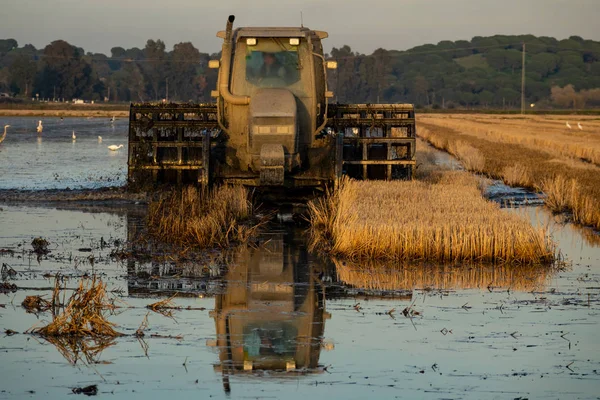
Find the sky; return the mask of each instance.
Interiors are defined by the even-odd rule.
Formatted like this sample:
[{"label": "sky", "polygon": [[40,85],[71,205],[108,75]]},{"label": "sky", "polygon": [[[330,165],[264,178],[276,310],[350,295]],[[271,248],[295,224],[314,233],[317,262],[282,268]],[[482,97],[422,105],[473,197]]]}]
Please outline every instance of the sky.
[{"label": "sky", "polygon": [[109,54],[112,47],[143,47],[148,39],[162,39],[170,51],[175,43],[190,41],[202,52],[212,53],[219,51],[222,41],[215,36],[217,31],[224,29],[226,19],[229,14],[236,14],[235,26],[300,26],[302,13],[304,25],[312,29],[328,31],[329,35],[324,44],[325,52],[348,43],[354,51],[369,54],[378,48],[403,50],[419,45],[447,40],[470,39],[475,36],[488,36],[496,34],[532,34],[538,36],[552,36],[560,39],[575,35],[588,39],[600,40],[600,0],[320,0],[81,0],[0,0],[0,38],[15,38],[21,46],[30,43],[41,49],[54,40],[61,39],[88,51]]}]

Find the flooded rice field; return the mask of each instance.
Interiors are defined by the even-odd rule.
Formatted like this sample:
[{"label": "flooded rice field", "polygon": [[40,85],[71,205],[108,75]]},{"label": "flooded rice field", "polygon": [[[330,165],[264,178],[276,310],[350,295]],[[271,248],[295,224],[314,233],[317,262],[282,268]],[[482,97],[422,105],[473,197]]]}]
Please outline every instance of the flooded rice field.
[{"label": "flooded rice field", "polygon": [[[118,119],[112,124],[108,118],[66,118],[62,120],[58,117],[41,117],[43,128],[42,134],[35,133],[40,117],[2,117],[1,126],[9,124],[8,132],[5,140],[0,145],[0,189],[38,190],[43,189],[85,189],[125,185],[127,174],[127,132],[128,120],[124,118]],[[106,146],[124,144],[123,148],[116,152],[110,151]],[[74,131],[77,140],[71,139]]]},{"label": "flooded rice field", "polygon": [[[291,399],[322,398],[524,399],[598,398],[600,391],[600,249],[598,236],[549,216],[539,206],[505,210],[526,213],[532,221],[548,225],[565,261],[554,267],[540,266],[358,265],[320,257],[306,249],[305,227],[277,222],[248,246],[198,254],[171,252],[144,241],[145,205],[101,203],[82,204],[0,203],[0,262],[2,266],[0,305],[0,398],[62,398],[80,392],[120,398],[287,398]],[[26,309],[22,304],[26,297],[38,295],[51,301],[57,277],[68,288],[75,289],[82,278],[95,276],[103,279],[111,306],[105,314],[122,336],[106,339],[62,340],[26,332],[52,321],[52,311]],[[0,164],[20,171],[21,179],[0,177],[1,188],[50,188],[26,174],[32,167],[24,157],[5,160],[14,147],[36,148],[36,134],[26,133],[30,137],[0,144]],[[124,179],[126,156],[106,154],[106,147],[91,151],[88,168],[109,168]],[[73,170],[76,161],[65,161],[69,167],[45,158],[45,174]],[[83,187],[99,187],[108,183],[94,175],[88,182],[81,174],[71,178]],[[73,146],[67,135],[50,148],[58,157],[61,147]],[[39,237],[47,241],[47,251],[33,252],[32,240]],[[528,197],[504,188],[494,191],[499,198]],[[94,129],[113,129],[98,122],[88,127],[88,135],[97,135]],[[114,135],[115,143],[124,136],[125,124]],[[36,121],[23,119],[23,126],[34,130]],[[88,146],[97,146],[90,136]]]}]

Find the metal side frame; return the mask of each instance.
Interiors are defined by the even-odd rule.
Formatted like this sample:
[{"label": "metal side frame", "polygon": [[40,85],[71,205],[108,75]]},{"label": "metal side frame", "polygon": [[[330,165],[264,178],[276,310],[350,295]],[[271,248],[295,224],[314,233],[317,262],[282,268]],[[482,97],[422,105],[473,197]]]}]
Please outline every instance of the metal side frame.
[{"label": "metal side frame", "polygon": [[[411,180],[416,163],[415,154],[416,135],[414,107],[410,104],[365,104],[345,105],[335,104],[328,107],[328,128],[332,129],[338,134],[337,151],[337,174],[347,173],[351,166],[362,166],[356,175],[363,179],[369,179],[369,173],[371,168],[376,166],[388,181],[400,176]],[[402,173],[396,173],[400,168]]]},{"label": "metal side frame", "polygon": [[142,184],[149,181],[156,183],[159,179],[159,175],[169,175],[179,183],[192,180],[206,186],[210,185],[211,169],[211,149],[215,144],[215,139],[220,132],[217,121],[217,109],[215,104],[141,103],[143,104],[131,104],[129,120],[128,177],[131,183]]}]

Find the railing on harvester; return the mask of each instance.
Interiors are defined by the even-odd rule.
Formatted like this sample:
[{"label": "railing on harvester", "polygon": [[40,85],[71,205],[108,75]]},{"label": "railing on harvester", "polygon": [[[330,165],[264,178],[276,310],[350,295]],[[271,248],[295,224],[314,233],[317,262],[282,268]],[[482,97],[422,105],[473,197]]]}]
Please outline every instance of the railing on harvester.
[{"label": "railing on harvester", "polygon": [[143,103],[141,104],[132,104],[130,108],[129,135],[129,152],[128,175],[130,183],[141,184],[147,181],[156,182],[160,180],[180,183],[185,182],[197,182],[204,185],[208,185],[210,177],[210,150],[218,131],[216,104],[178,104],[174,103],[158,104]]},{"label": "railing on harvester", "polygon": [[387,179],[404,178],[411,179],[416,162],[415,157],[415,146],[416,136],[414,106],[410,104],[358,104],[354,105],[329,105],[328,112],[328,126],[341,136],[338,140],[338,147],[342,147],[337,154],[343,154],[342,158],[338,160],[342,173],[356,178],[369,179]]}]

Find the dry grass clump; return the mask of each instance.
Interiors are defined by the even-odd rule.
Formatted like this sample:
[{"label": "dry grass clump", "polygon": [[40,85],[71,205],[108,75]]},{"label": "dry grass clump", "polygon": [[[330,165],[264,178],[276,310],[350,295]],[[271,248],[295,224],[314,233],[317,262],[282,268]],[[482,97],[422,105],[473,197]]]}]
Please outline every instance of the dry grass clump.
[{"label": "dry grass clump", "polygon": [[147,304],[147,308],[151,310],[164,316],[172,318],[173,317],[172,310],[178,308],[174,306],[173,300],[177,294],[172,295],[172,296],[148,305]]},{"label": "dry grass clump", "polygon": [[39,255],[45,255],[49,253],[50,252],[48,248],[49,244],[47,240],[40,237],[38,238],[34,238],[31,243],[33,250],[33,252]]},{"label": "dry grass clump", "polygon": [[240,186],[221,186],[208,193],[204,193],[197,187],[190,186],[162,194],[158,199],[150,202],[148,209],[148,222],[149,232],[154,236],[165,242],[186,246],[210,247],[215,246],[226,246],[233,242],[244,242],[255,233],[259,225],[252,223],[253,205],[248,199],[248,193],[246,189]]},{"label": "dry grass clump", "polygon": [[[454,154],[456,141],[464,142],[477,149],[485,159],[483,173],[493,178],[501,179],[510,184],[515,184],[535,190],[543,190],[548,196],[548,206],[555,211],[569,212],[574,222],[600,229],[600,167],[577,159],[563,156],[544,147],[536,147],[505,140],[503,135],[490,135],[468,121],[456,122],[451,118],[425,118],[419,125],[419,135],[436,147]],[[527,129],[519,129],[515,124],[516,118],[506,118],[515,131],[512,135],[527,135]],[[600,149],[600,136],[591,139],[590,132],[582,133],[573,132],[568,135],[585,134],[591,146],[596,140]],[[495,120],[493,127],[503,124],[502,120]],[[591,121],[584,126],[590,130]],[[544,134],[535,130],[537,137]],[[558,201],[559,206],[552,204],[554,200]],[[573,182],[577,190],[572,190]],[[528,122],[520,121],[522,125]],[[567,192],[560,193],[561,189]],[[558,178],[557,182],[551,183]]]},{"label": "dry grass clump", "polygon": [[116,343],[114,338],[101,336],[99,337],[51,336],[45,336],[44,339],[55,346],[61,355],[70,363],[74,365],[80,360],[88,364],[96,364],[101,363],[100,358],[102,351]]},{"label": "dry grass clump", "polygon": [[550,270],[544,266],[536,265],[480,265],[456,266],[441,264],[421,264],[387,265],[381,262],[371,261],[356,263],[345,260],[343,261],[333,258],[339,280],[351,286],[368,290],[392,291],[420,289],[439,289],[446,290],[465,289],[508,288],[521,291],[540,290],[544,288],[548,280]]},{"label": "dry grass clump", "polygon": [[52,304],[49,301],[38,295],[34,295],[32,296],[27,296],[23,301],[21,305],[29,313],[35,313],[44,312],[52,308]]},{"label": "dry grass clump", "polygon": [[505,183],[510,186],[520,186],[527,187],[531,185],[531,179],[529,175],[529,169],[521,164],[515,163],[515,164],[505,167],[502,172],[502,178]]},{"label": "dry grass clump", "polygon": [[561,175],[550,178],[546,178],[541,181],[540,190],[547,196],[545,203],[553,212],[558,213],[569,211],[572,213],[572,219],[584,225],[593,225],[600,220],[600,209],[596,207],[596,201],[583,193],[577,180],[573,179],[568,179]]},{"label": "dry grass clump", "polygon": [[312,246],[338,256],[355,260],[374,259],[388,259],[401,261],[476,262],[531,264],[551,262],[555,257],[555,247],[544,229],[532,227],[526,218],[502,211],[498,204],[485,200],[481,195],[476,178],[465,172],[457,171],[442,171],[429,181],[355,181],[345,178],[340,181],[337,189],[326,196],[309,203],[309,210],[312,226]]},{"label": "dry grass clump", "polygon": [[484,171],[485,159],[480,151],[466,143],[461,141],[457,141],[450,144],[450,153],[454,154],[462,163],[465,168],[469,171],[480,173]]},{"label": "dry grass clump", "polygon": [[573,197],[577,191],[577,182],[573,179],[569,180],[560,175],[554,178],[546,178],[541,181],[540,189],[545,193],[547,197],[545,203],[554,212],[563,212],[569,210],[569,205],[571,202]]},{"label": "dry grass clump", "polygon": [[31,329],[31,332],[46,337],[76,337],[110,338],[122,335],[114,329],[115,324],[108,321],[105,316],[105,310],[115,308],[107,301],[106,286],[101,280],[94,277],[90,279],[82,279],[78,287],[72,294],[63,308],[60,302],[61,291],[58,277],[55,286],[52,302],[52,320],[48,325]]}]

